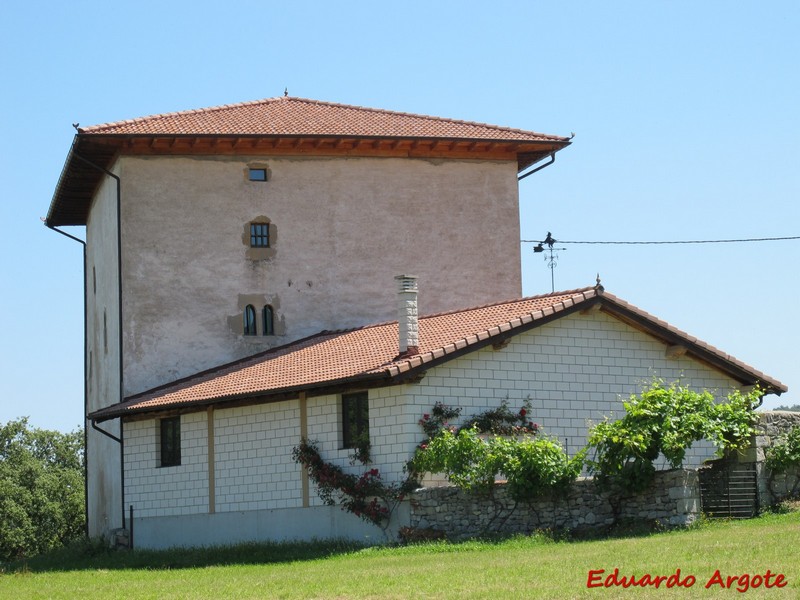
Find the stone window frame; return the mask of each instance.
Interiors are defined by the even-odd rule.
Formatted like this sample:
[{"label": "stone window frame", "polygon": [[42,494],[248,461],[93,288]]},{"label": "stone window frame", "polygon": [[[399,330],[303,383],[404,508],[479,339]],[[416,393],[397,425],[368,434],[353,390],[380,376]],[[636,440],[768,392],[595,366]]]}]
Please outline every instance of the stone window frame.
[{"label": "stone window frame", "polygon": [[[269,164],[263,161],[251,161],[246,164],[243,170],[243,177],[246,183],[257,185],[262,185],[268,183],[272,180],[272,171]],[[263,178],[258,176],[263,174]]]},{"label": "stone window frame", "polygon": [[270,248],[269,223],[252,222],[249,224],[250,228],[250,248]]},{"label": "stone window frame", "polygon": [[[247,259],[255,261],[269,259],[275,256],[277,243],[277,228],[270,218],[260,214],[244,224],[242,232],[242,242],[246,249],[245,255]],[[266,234],[267,246],[252,246],[253,232],[252,227],[255,225],[266,225],[267,229]]]}]

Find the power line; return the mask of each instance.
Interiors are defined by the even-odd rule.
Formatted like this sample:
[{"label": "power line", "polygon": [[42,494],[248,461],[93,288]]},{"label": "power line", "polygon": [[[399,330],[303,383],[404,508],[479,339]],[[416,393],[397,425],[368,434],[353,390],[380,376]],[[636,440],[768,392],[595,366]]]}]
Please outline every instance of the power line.
[{"label": "power line", "polygon": [[[654,245],[677,244],[707,244],[730,243],[758,242],[796,240],[800,239],[800,236],[789,236],[785,237],[749,238],[737,239],[705,240],[654,241],[575,241],[557,240],[558,243],[575,244],[616,245]],[[544,243],[537,240],[521,240],[522,243]]]}]

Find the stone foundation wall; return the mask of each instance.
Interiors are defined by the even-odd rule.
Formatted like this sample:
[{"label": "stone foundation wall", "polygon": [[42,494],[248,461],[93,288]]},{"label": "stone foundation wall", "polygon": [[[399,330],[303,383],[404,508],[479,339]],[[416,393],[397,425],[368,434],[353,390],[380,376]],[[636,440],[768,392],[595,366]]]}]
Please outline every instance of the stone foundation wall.
[{"label": "stone foundation wall", "polygon": [[616,519],[632,519],[654,521],[670,526],[688,525],[695,520],[700,511],[700,494],[697,472],[693,470],[680,469],[658,472],[655,480],[648,490],[639,495],[621,498],[613,489],[602,493],[591,478],[581,479],[572,485],[568,492],[558,497],[537,500],[531,503],[516,503],[509,496],[505,485],[498,483],[490,496],[477,496],[454,487],[436,487],[417,490],[411,498],[411,527],[415,529],[429,529],[444,533],[448,539],[459,539],[492,533],[529,533],[541,529],[590,529],[611,525]]}]

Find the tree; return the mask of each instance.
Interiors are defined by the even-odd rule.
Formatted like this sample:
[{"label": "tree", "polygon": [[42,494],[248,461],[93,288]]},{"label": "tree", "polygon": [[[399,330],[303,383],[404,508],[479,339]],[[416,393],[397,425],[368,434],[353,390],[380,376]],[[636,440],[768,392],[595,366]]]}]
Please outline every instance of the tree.
[{"label": "tree", "polygon": [[26,417],[0,425],[0,560],[6,561],[33,555],[50,550],[82,535],[85,523],[84,504],[84,453],[83,434],[79,431],[64,433],[30,427]]}]

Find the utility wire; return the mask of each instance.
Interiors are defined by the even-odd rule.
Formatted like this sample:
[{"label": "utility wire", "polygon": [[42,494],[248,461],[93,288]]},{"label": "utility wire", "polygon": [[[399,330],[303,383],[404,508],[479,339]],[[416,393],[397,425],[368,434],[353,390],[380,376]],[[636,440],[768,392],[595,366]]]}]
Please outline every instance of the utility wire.
[{"label": "utility wire", "polygon": [[[664,241],[575,241],[557,240],[557,243],[574,244],[592,244],[615,245],[653,245],[676,244],[705,244],[728,243],[758,242],[792,240],[799,240],[800,236],[791,236],[789,237],[748,238],[741,239],[702,240]],[[522,243],[542,243],[538,240],[521,240]]]}]

